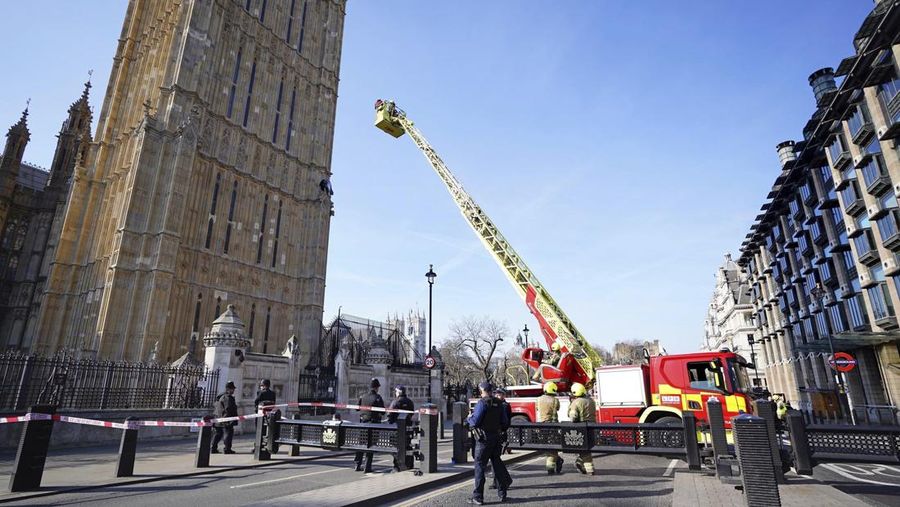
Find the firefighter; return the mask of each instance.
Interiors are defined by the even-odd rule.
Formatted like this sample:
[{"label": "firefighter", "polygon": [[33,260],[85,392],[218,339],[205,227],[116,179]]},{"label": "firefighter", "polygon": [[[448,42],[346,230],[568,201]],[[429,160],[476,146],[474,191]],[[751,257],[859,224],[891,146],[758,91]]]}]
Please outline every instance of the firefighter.
[{"label": "firefighter", "polygon": [[[548,382],[544,384],[544,394],[537,399],[537,422],[558,422],[558,412],[560,407],[560,403],[557,397],[557,385],[553,382]],[[562,470],[563,460],[557,451],[546,452],[546,467],[548,475],[559,474]]]},{"label": "firefighter", "polygon": [[561,347],[558,341],[554,341],[551,345],[550,349],[551,351],[549,355],[542,360],[542,365],[536,371],[532,378],[533,381],[539,382],[542,378],[542,367],[544,364],[549,365],[554,368],[558,367],[558,365],[561,359],[561,353],[560,351]]},{"label": "firefighter", "polygon": [[776,414],[778,419],[783,423],[787,414],[788,406],[784,399],[782,395],[777,394],[773,396],[773,400],[776,406]]},{"label": "firefighter", "polygon": [[[571,421],[577,423],[586,422],[591,423],[596,422],[596,406],[594,401],[591,397],[586,395],[586,389],[584,385],[580,383],[574,383],[571,388],[572,399],[569,406],[568,415]],[[579,453],[574,464],[581,474],[594,475],[594,469],[591,451]]]}]

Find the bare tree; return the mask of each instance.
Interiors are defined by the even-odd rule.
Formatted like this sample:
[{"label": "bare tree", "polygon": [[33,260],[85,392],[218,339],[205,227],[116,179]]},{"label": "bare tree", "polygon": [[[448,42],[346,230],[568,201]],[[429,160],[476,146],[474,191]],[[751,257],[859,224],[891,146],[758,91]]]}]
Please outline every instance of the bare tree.
[{"label": "bare tree", "polygon": [[478,370],[482,373],[484,380],[493,381],[495,372],[492,360],[499,344],[504,338],[509,336],[509,330],[506,324],[486,316],[479,318],[470,316],[461,319],[452,321],[450,327],[450,341],[458,340],[471,354],[472,358],[475,362]]},{"label": "bare tree", "polygon": [[528,384],[531,375],[527,366],[521,356],[521,349],[514,348],[507,351],[502,358],[502,382],[507,385],[524,385]]},{"label": "bare tree", "polygon": [[478,371],[474,363],[467,347],[464,346],[461,339],[457,338],[450,338],[443,341],[438,348],[444,363],[444,371],[445,379],[448,384],[463,385],[467,380],[473,383],[477,383]]}]

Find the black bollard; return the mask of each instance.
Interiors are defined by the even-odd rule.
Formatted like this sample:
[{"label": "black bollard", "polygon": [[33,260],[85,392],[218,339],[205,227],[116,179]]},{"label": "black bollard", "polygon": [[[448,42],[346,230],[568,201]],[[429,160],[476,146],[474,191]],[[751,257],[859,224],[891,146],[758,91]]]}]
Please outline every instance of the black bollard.
[{"label": "black bollard", "polygon": [[[439,425],[440,411],[436,414],[420,414],[420,422],[422,433],[420,448],[423,457],[422,470],[425,473],[434,473],[438,471],[437,460],[437,426]],[[425,404],[423,408],[434,409],[437,407],[432,404]]]},{"label": "black bollard", "polygon": [[457,402],[453,404],[453,455],[452,459],[454,464],[462,464],[467,463],[468,459],[467,455],[466,442],[468,438],[468,432],[465,427],[465,419],[468,414],[468,407],[466,403],[462,402]]},{"label": "black bollard", "polygon": [[767,400],[757,400],[756,405],[757,415],[766,421],[768,440],[773,458],[773,465],[777,482],[781,484],[785,483],[785,479],[782,467],[782,462],[776,427],[777,421],[775,410],[775,404]]},{"label": "black bollard", "polygon": [[690,470],[701,470],[701,465],[697,435],[697,421],[694,413],[685,411],[683,414],[684,434],[684,441],[685,445],[687,462]]},{"label": "black bollard", "polygon": [[788,410],[786,417],[790,440],[795,472],[800,475],[812,475],[813,464],[810,454],[809,444],[807,438],[805,421],[802,413],[795,410]]},{"label": "black bollard", "polygon": [[280,445],[276,442],[280,439],[280,427],[281,411],[277,409],[269,412],[266,418],[267,422],[266,439],[266,445],[267,449],[271,455],[277,454]]},{"label": "black bollard", "polygon": [[123,431],[120,446],[116,471],[116,477],[133,477],[139,426],[131,426],[132,422],[138,420],[134,417],[129,417],[125,419],[126,428]]},{"label": "black bollard", "polygon": [[[15,492],[39,489],[48,451],[54,420],[34,420],[26,421],[21,436],[20,441],[9,484],[9,492]],[[56,410],[53,406],[38,405],[31,407],[29,414],[45,414],[54,415]]]},{"label": "black bollard", "polygon": [[[205,425],[200,428],[198,437],[195,461],[195,468],[202,468],[209,467],[211,443],[211,434],[213,429],[210,425]],[[202,418],[203,422],[206,423],[213,418],[208,415]]]},{"label": "black bollard", "polygon": [[732,418],[732,428],[737,454],[741,469],[741,477],[746,504],[750,507],[770,507],[781,506],[780,495],[773,463],[772,450],[768,440],[766,424],[765,420],[759,417],[745,414]]},{"label": "black bollard", "polygon": [[267,460],[271,458],[269,451],[265,447],[266,440],[265,435],[266,417],[260,417],[257,422],[255,440],[254,459],[258,461]]}]

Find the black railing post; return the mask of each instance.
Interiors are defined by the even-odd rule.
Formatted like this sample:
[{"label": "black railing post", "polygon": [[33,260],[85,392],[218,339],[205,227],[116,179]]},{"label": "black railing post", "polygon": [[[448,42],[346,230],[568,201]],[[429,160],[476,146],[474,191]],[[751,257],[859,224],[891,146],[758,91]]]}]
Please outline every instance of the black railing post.
[{"label": "black railing post", "polygon": [[800,475],[812,475],[812,470],[813,466],[806,431],[806,426],[802,414],[795,410],[789,410],[786,415],[795,472]]},{"label": "black railing post", "polygon": [[453,405],[453,452],[452,462],[456,464],[463,464],[467,462],[467,451],[465,443],[468,437],[468,433],[465,427],[465,420],[468,414],[468,408],[465,402],[455,402]]},{"label": "black railing post", "polygon": [[759,417],[747,414],[743,414],[732,418],[732,428],[737,454],[741,469],[741,478],[746,504],[755,507],[781,506],[778,484],[772,464],[771,448],[768,441],[766,424],[765,420]]},{"label": "black railing post", "polygon": [[401,471],[406,470],[406,455],[409,448],[409,440],[407,432],[407,422],[405,417],[399,417],[396,422],[397,438],[396,440],[397,450],[395,462],[395,466]]},{"label": "black railing post", "polygon": [[266,417],[259,417],[257,421],[256,429],[255,442],[254,459],[258,461],[267,460],[271,458],[269,451],[265,447],[266,440],[265,437],[265,425]]},{"label": "black railing post", "polygon": [[782,468],[780,446],[778,442],[778,436],[776,428],[776,417],[774,403],[767,400],[757,400],[756,405],[757,415],[763,419],[766,423],[768,439],[772,454],[773,460],[773,465],[777,482],[781,484],[785,483],[784,474]]},{"label": "black railing post", "polygon": [[281,412],[278,408],[269,412],[266,418],[267,422],[266,438],[267,448],[271,456],[272,455],[277,454],[279,446],[277,442],[280,436],[280,426]]},{"label": "black railing post", "polygon": [[[300,445],[292,445],[289,454],[291,457],[295,457],[300,456]],[[297,436],[296,440],[299,441],[302,436],[302,426],[296,426],[295,431],[297,432]],[[294,413],[292,416],[293,419],[299,419],[299,413]]]},{"label": "black railing post", "polygon": [[[438,471],[437,460],[437,426],[441,425],[440,420],[440,410],[437,414],[425,413],[420,413],[420,428],[422,432],[419,449],[422,454],[422,471],[425,473],[434,473]],[[435,409],[437,405],[427,404],[422,408],[431,409]]]},{"label": "black railing post", "polygon": [[712,443],[714,451],[714,457],[725,456],[732,456],[727,441],[727,435],[725,427],[724,416],[721,404],[717,397],[712,397],[707,400],[707,411]]},{"label": "black railing post", "polygon": [[35,357],[31,355],[25,357],[16,397],[14,404],[15,410],[22,410],[27,406],[29,390],[32,372],[34,365]]},{"label": "black railing post", "polygon": [[113,375],[114,364],[111,362],[108,363],[104,378],[102,391],[101,392],[101,396],[99,409],[106,409],[108,404],[110,391]]},{"label": "black railing post", "polygon": [[209,466],[211,446],[211,439],[212,427],[207,424],[213,417],[208,415],[202,418],[202,420],[205,424],[200,427],[195,458],[195,468],[204,468]]},{"label": "black railing post", "polygon": [[[26,421],[22,431],[20,441],[9,484],[9,492],[15,492],[39,489],[48,451],[54,420],[32,420]],[[31,407],[29,414],[47,414],[51,416],[55,414],[55,407],[38,405]]]},{"label": "black railing post", "polygon": [[691,412],[684,412],[682,417],[684,426],[684,442],[686,454],[686,460],[690,470],[701,470],[701,465],[699,447],[697,436],[697,422],[695,414]]},{"label": "black railing post", "polygon": [[129,477],[133,476],[139,427],[131,424],[138,419],[134,417],[127,417],[124,422],[126,426],[123,432],[121,440],[116,471],[116,477]]}]

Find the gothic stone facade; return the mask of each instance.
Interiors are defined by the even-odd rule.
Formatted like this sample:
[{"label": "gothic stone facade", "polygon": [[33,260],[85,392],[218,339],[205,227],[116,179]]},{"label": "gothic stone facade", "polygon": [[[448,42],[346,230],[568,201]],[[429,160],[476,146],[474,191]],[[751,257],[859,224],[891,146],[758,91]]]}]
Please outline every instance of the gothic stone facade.
[{"label": "gothic stone facade", "polygon": [[320,333],[331,208],[329,184],[332,143],[345,3],[341,0],[130,0],[94,141],[85,159],[76,164],[57,249],[40,303],[40,314],[31,349],[44,353],[66,348],[113,359],[144,360],[158,346],[160,360],[171,360],[189,350],[191,338],[205,334],[199,323],[210,322],[231,303],[245,315],[254,352],[280,351],[293,333],[300,337],[301,355]]},{"label": "gothic stone facade", "polygon": [[0,347],[19,349],[30,347],[37,321],[40,298],[57,245],[71,176],[77,160],[81,159],[90,143],[91,111],[87,100],[90,84],[86,84],[83,94],[70,108],[58,136],[58,141],[52,164],[49,172],[23,161],[24,152],[30,137],[27,121],[27,108],[18,122],[9,129],[5,148],[0,159]]}]

